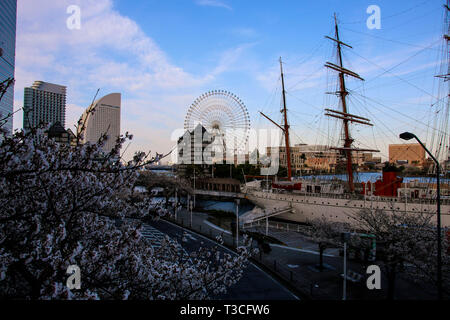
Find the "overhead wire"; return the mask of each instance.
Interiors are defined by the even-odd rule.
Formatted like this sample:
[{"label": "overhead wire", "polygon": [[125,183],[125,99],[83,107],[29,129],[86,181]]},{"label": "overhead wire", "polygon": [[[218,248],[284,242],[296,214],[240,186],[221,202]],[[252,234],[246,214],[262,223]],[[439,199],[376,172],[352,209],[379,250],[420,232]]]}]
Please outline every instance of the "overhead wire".
[{"label": "overhead wire", "polygon": [[408,46],[420,48],[426,50],[439,50],[432,47],[425,47],[415,44],[413,44],[405,42],[392,39],[388,39],[380,36],[355,30],[343,27],[341,28],[343,29],[352,32],[364,35],[365,36],[367,36],[378,39],[395,43]]},{"label": "overhead wire", "polygon": [[[350,51],[359,57],[383,70],[383,72],[374,77],[370,79],[365,81],[365,83],[371,82],[372,81],[378,78],[387,73],[389,73],[406,83],[412,86],[426,94],[432,97],[434,97],[432,94],[417,86],[397,75],[390,72],[394,69],[408,61],[419,54],[425,50],[426,49],[422,49],[417,52],[411,56],[403,60],[392,67],[388,68],[390,69],[385,69],[385,68],[373,62],[359,54],[354,51]],[[433,43],[428,47],[435,45],[435,43]],[[361,87],[361,86],[357,88],[357,89]]]},{"label": "overhead wire", "polygon": [[[410,11],[415,9],[420,6],[428,2],[430,2],[430,0],[426,0],[414,6],[409,8],[393,14],[387,17],[383,16],[383,19],[389,19],[393,17],[396,17]],[[353,24],[366,23],[367,19],[363,20],[348,22],[340,22],[340,24],[344,25],[349,24]]]}]

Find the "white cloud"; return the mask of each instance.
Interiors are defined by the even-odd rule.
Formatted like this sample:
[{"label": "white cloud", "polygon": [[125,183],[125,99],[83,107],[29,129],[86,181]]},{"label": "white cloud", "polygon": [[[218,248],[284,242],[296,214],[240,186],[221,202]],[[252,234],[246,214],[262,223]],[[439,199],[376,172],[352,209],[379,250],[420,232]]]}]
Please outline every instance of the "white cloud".
[{"label": "white cloud", "polygon": [[[115,9],[111,0],[42,0],[24,0],[18,2],[18,18],[16,52],[16,63],[15,110],[23,106],[23,88],[30,86],[36,79],[68,86],[66,127],[72,128],[85,108],[90,104],[97,88],[101,88],[99,96],[114,92],[122,92],[122,132],[128,131],[136,135],[127,153],[132,154],[139,148],[161,152],[168,151],[171,131],[183,126],[184,114],[196,95],[202,93],[204,87],[222,73],[226,72],[248,46],[227,50],[220,56],[216,67],[211,68],[211,72],[199,75],[187,72],[181,67],[174,64],[152,38],[148,37],[135,21],[121,14]],[[81,7],[81,30],[69,30],[66,26],[66,20],[70,15],[66,13],[67,6],[75,4]],[[16,112],[14,119],[14,128],[22,128],[22,112]],[[209,5],[221,6],[213,0]]]},{"label": "white cloud", "polygon": [[243,52],[255,45],[255,43],[246,43],[238,46],[234,48],[228,50],[222,53],[220,60],[218,64],[208,76],[212,78],[226,71],[231,69],[233,65],[237,64]]},{"label": "white cloud", "polygon": [[[59,68],[64,72],[77,73],[87,76],[92,80],[97,80],[101,79],[110,80],[110,84],[131,87],[136,87],[136,83],[154,87],[187,87],[191,85],[196,85],[202,81],[185,72],[180,68],[170,63],[167,57],[151,38],[147,37],[135,22],[114,10],[111,1],[107,0],[94,1],[90,0],[84,0],[81,6],[81,30],[70,30],[65,27],[65,20],[69,16],[65,13],[63,3],[69,4],[74,1],[58,1],[59,6],[50,6],[40,3],[36,10],[27,14],[23,7],[30,7],[30,3],[20,2],[19,8],[20,22],[18,35],[17,60],[18,65],[24,67],[40,66],[52,70]],[[115,72],[127,81],[118,81],[111,75]],[[118,54],[125,57],[126,63],[114,58]],[[63,60],[60,55],[66,55]],[[56,54],[59,59],[55,61]]]},{"label": "white cloud", "polygon": [[226,8],[224,9],[232,10],[232,7],[228,5],[222,1],[214,0],[197,0],[196,3],[197,5],[204,6],[208,6]]},{"label": "white cloud", "polygon": [[85,110],[86,108],[85,106],[81,106],[70,103],[66,105],[66,127],[71,129],[74,133],[75,131],[75,126],[80,118],[80,117]]},{"label": "white cloud", "polygon": [[242,37],[247,38],[252,38],[258,36],[258,34],[256,30],[252,28],[244,27],[240,27],[242,28],[233,28],[231,31],[232,34]]}]

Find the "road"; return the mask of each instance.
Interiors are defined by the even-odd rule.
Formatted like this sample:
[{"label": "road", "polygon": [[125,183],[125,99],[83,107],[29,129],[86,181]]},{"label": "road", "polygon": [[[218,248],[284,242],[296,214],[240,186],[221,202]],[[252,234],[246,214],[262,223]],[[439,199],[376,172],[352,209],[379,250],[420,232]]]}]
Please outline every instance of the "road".
[{"label": "road", "polygon": [[[269,275],[250,262],[240,281],[230,288],[227,293],[213,298],[219,300],[298,300],[298,297],[296,296]],[[157,246],[162,237],[166,235],[175,240],[181,245],[183,249],[189,253],[197,250],[200,246],[212,247],[219,244],[203,236],[184,229],[167,221],[160,220],[156,221],[148,222],[144,229],[143,235],[147,238],[151,239],[153,244]],[[235,255],[234,252],[225,247],[220,246],[220,250]],[[183,231],[187,232],[186,241],[182,242]]]},{"label": "road", "polygon": [[[316,267],[319,262],[319,255],[317,251],[317,244],[305,242],[296,242],[296,248],[275,245],[271,244],[271,251],[255,257],[257,261],[286,280],[304,295],[316,300],[342,300],[343,280],[341,276],[343,265],[343,258],[334,249],[327,249],[324,255],[324,262],[329,268],[321,272]],[[399,274],[396,281],[395,299],[405,299],[424,300],[435,299],[434,289],[425,283],[414,283]],[[360,282],[356,283],[347,282],[347,298],[353,300],[377,300],[386,298],[387,290],[387,276],[382,272],[381,282],[382,290],[369,290],[366,285],[366,281],[364,277]],[[230,244],[231,234],[219,221],[213,221],[219,225],[210,224],[208,220],[209,214],[198,212],[193,212],[192,219],[193,228],[212,237],[222,234],[224,239]],[[347,260],[347,268],[364,276],[366,276],[366,266],[356,261]],[[178,222],[186,225],[190,225],[190,214],[185,210],[181,210],[178,214]],[[370,262],[376,264],[381,266],[381,262]]]}]

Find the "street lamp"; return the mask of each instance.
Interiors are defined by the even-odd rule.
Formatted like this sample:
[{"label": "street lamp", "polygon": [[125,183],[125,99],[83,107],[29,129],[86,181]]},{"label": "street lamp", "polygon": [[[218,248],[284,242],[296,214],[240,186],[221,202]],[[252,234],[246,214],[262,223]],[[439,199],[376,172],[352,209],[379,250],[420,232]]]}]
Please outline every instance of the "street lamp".
[{"label": "street lamp", "polygon": [[437,275],[438,295],[438,299],[441,300],[442,298],[442,268],[441,245],[441,227],[440,204],[440,165],[438,161],[419,139],[415,134],[409,132],[405,132],[400,134],[400,138],[404,140],[409,140],[415,138],[428,154],[433,160],[436,164],[437,194],[437,248],[438,252],[437,259]]},{"label": "street lamp", "polygon": [[189,203],[190,211],[190,226],[192,229],[192,214],[193,206],[193,202],[191,199]]},{"label": "street lamp", "polygon": [[177,220],[177,216],[178,202],[178,190],[176,187],[175,192],[175,211],[174,209],[175,213],[175,221]]},{"label": "street lamp", "polygon": [[343,300],[346,300],[347,298],[347,242],[349,241],[350,237],[350,233],[348,232],[344,232],[342,233],[341,234],[341,238],[343,242],[344,246],[344,259],[343,264],[344,262],[343,271]]},{"label": "street lamp", "polygon": [[240,199],[236,199],[236,248],[238,248],[239,244],[239,207]]}]

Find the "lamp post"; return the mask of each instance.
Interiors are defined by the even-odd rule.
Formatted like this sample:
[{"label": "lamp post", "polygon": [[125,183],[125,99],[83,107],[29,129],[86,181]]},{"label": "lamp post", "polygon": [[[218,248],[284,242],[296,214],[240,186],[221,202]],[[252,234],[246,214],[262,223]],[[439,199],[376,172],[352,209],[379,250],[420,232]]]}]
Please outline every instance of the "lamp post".
[{"label": "lamp post", "polygon": [[239,244],[239,207],[240,199],[236,199],[236,248],[238,248]]},{"label": "lamp post", "polygon": [[343,271],[343,300],[346,300],[347,298],[347,242],[349,241],[350,237],[350,233],[346,232],[342,232],[344,233],[341,233],[341,238],[343,242],[344,246],[344,255],[343,264],[344,262]]},{"label": "lamp post", "polygon": [[441,227],[440,204],[440,165],[438,161],[419,139],[415,134],[409,132],[405,132],[400,134],[400,138],[404,140],[409,140],[415,138],[433,160],[436,164],[437,194],[437,251],[438,249],[437,258],[437,275],[438,295],[438,299],[441,300],[442,298],[442,267],[441,244]]},{"label": "lamp post", "polygon": [[189,204],[190,210],[190,228],[192,228],[192,214],[193,206],[193,202],[191,199]]},{"label": "lamp post", "polygon": [[196,188],[195,181],[196,177],[195,176],[195,171],[196,169],[194,164],[194,186],[193,201],[193,206],[196,207],[196,201],[195,203],[196,198],[195,189]]}]

